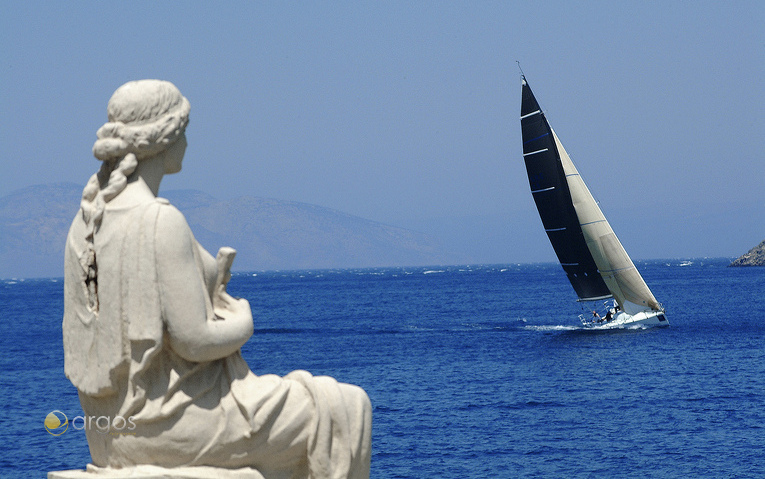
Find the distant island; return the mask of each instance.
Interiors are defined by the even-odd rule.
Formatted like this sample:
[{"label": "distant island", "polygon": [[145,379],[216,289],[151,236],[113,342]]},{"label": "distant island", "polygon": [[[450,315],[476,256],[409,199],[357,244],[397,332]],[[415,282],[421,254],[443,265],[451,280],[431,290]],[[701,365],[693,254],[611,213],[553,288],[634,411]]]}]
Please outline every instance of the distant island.
[{"label": "distant island", "polygon": [[748,252],[738,258],[729,265],[734,267],[753,266],[765,266],[765,240],[753,248]]},{"label": "distant island", "polygon": [[[324,207],[298,202],[247,196],[223,201],[196,190],[171,190],[159,192],[184,214],[197,240],[214,255],[220,246],[231,246],[238,251],[233,267],[234,271],[288,270],[457,264],[471,262],[466,256],[446,249],[435,238],[422,233],[369,220]],[[79,207],[83,186],[71,183],[32,185],[0,198],[0,278],[59,277],[63,275],[64,244],[69,227]]]}]

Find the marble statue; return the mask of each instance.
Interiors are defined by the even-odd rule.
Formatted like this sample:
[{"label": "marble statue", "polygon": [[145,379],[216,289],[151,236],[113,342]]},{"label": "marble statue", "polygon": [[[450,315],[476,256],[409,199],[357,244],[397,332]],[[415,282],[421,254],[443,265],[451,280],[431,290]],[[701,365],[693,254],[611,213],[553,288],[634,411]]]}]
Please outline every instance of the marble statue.
[{"label": "marble statue", "polygon": [[108,105],[108,122],[99,129],[93,153],[103,163],[84,188],[81,205],[68,234],[65,253],[65,303],[63,328],[66,375],[77,388],[84,416],[96,422],[85,429],[92,460],[86,471],[51,472],[48,477],[169,477],[361,478],[369,476],[371,445],[371,406],[367,394],[359,387],[296,370],[285,377],[253,375],[239,350],[253,333],[253,320],[249,303],[226,293],[234,249],[221,247],[216,259],[197,243],[182,213],[157,195],[163,175],[180,172],[187,143],[185,133],[191,106],[172,83],[156,80],[128,82],[115,91]]}]

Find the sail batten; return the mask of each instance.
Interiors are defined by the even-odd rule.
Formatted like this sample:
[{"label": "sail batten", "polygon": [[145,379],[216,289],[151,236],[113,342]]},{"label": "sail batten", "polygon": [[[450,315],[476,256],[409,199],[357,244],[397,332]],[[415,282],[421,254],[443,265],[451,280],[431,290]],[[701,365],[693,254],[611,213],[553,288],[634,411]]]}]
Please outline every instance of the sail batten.
[{"label": "sail batten", "polygon": [[525,157],[548,151],[548,149],[546,148],[544,149],[543,149],[527,153],[524,153],[523,156]]},{"label": "sail batten", "polygon": [[528,117],[542,113],[541,112],[541,110],[536,110],[536,111],[529,113],[520,117],[521,120]]}]

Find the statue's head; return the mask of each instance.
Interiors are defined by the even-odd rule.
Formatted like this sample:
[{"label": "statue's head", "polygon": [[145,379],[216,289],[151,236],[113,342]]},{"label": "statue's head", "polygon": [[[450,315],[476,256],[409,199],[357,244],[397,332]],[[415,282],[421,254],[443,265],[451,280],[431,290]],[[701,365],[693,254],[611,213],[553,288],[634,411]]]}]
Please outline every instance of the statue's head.
[{"label": "statue's head", "polygon": [[189,119],[190,103],[171,82],[157,80],[140,80],[126,83],[116,90],[109,101],[107,109],[108,121],[97,132],[98,140],[94,143],[93,152],[95,157],[106,162],[118,161],[131,153],[139,161],[156,155],[166,150],[183,137]]}]

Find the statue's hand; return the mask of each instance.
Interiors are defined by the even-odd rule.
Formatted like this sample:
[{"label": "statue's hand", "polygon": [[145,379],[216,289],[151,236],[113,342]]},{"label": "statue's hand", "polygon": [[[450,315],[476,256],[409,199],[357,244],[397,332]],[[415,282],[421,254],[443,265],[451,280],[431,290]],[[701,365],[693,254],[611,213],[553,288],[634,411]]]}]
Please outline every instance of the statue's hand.
[{"label": "statue's hand", "polygon": [[217,269],[217,274],[216,283],[213,291],[217,294],[218,289],[222,286],[224,292],[227,284],[231,277],[230,269],[236,254],[236,250],[230,247],[221,247],[218,252],[216,257]]},{"label": "statue's hand", "polygon": [[215,320],[235,319],[239,320],[245,319],[252,323],[252,313],[248,300],[241,298],[235,298],[226,293],[226,284],[222,284],[217,287],[213,297],[213,310],[215,314]]},{"label": "statue's hand", "polygon": [[247,300],[230,296],[226,290],[227,284],[231,277],[230,269],[237,251],[229,247],[221,247],[217,255],[216,260],[218,268],[216,283],[213,291],[212,298],[213,311],[215,315],[215,320],[228,320],[247,321],[252,324],[252,316],[251,309]]}]

